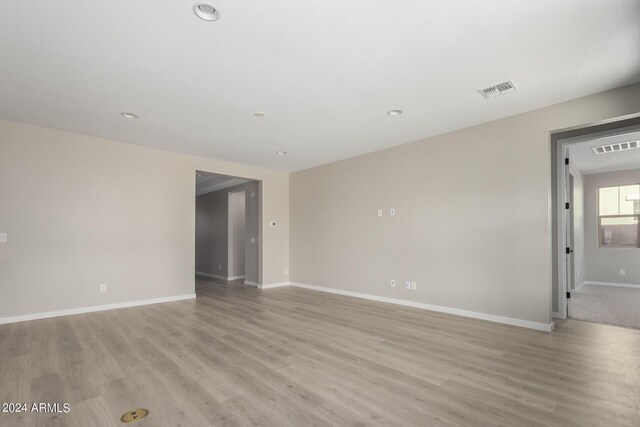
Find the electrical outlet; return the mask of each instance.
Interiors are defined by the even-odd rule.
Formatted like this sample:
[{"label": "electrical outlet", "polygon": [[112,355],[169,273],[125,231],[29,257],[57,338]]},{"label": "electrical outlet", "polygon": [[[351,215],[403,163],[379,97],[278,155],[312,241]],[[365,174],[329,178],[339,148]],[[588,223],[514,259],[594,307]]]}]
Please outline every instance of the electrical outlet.
[{"label": "electrical outlet", "polygon": [[107,291],[107,285],[105,284],[100,284],[99,289],[100,293],[106,293]]},{"label": "electrical outlet", "polygon": [[396,281],[392,279],[390,282],[390,286],[393,287],[397,286],[396,285]]},{"label": "electrical outlet", "polygon": [[219,270],[223,269],[222,268],[221,264],[219,264]]},{"label": "electrical outlet", "polygon": [[250,243],[254,244],[256,243],[256,239],[255,237],[251,237],[250,239]]},{"label": "electrical outlet", "polygon": [[624,269],[620,269],[619,272],[620,275],[623,276],[626,274],[626,270]]},{"label": "electrical outlet", "polygon": [[287,268],[284,269],[284,274],[287,275],[288,275],[289,271],[289,269]]},{"label": "electrical outlet", "polygon": [[411,282],[407,282],[409,281],[405,282],[405,289],[410,290],[411,288]]},{"label": "electrical outlet", "polygon": [[7,233],[0,233],[0,243],[6,243],[8,241],[8,237]]},{"label": "electrical outlet", "polygon": [[417,289],[417,285],[416,282],[411,282],[411,290],[415,290]]}]

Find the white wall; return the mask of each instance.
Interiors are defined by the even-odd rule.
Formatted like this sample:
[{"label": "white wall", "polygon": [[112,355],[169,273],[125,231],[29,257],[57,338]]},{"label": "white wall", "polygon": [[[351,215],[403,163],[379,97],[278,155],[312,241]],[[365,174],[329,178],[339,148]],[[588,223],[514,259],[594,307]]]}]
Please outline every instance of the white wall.
[{"label": "white wall", "polygon": [[[640,285],[640,248],[630,248],[598,247],[598,188],[601,187],[634,184],[640,183],[640,168],[629,170],[585,175],[584,179],[585,185],[585,246],[587,271],[586,281],[631,284]],[[625,269],[625,276],[620,275],[620,269]]]},{"label": "white wall", "polygon": [[[551,172],[550,131],[629,114],[640,111],[640,85],[634,85],[377,152],[295,173],[291,177],[291,275],[294,282],[411,301],[546,324],[551,321],[552,291],[551,266]],[[389,279],[417,281],[417,291],[406,291],[402,285],[390,288]],[[397,217],[388,216],[389,208],[397,209]],[[383,219],[376,216],[377,209],[385,209]]]},{"label": "white wall", "polygon": [[[284,270],[289,264],[289,243],[288,174],[128,144],[57,130],[0,120],[0,232],[8,232],[9,242],[0,245],[0,318],[75,308],[194,293],[195,235],[195,171],[199,170],[262,180],[263,208],[263,284],[287,281]],[[108,293],[100,294],[97,288],[100,283],[108,284]],[[271,220],[278,220],[278,228],[265,226]]]}]

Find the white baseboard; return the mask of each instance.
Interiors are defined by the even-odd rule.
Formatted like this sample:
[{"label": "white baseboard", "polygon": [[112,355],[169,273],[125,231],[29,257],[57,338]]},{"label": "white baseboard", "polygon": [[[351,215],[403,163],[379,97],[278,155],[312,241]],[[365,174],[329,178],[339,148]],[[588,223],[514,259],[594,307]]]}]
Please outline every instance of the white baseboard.
[{"label": "white baseboard", "polygon": [[588,283],[583,281],[581,284],[574,289],[574,292],[579,292],[582,287],[586,284]]},{"label": "white baseboard", "polygon": [[261,285],[257,286],[261,289],[268,289],[280,287],[289,286],[292,284],[289,282],[280,282],[282,283],[277,283]]},{"label": "white baseboard", "polygon": [[245,275],[237,276],[225,276],[208,273],[196,271],[196,275],[198,275],[206,277],[214,278],[227,281],[243,279],[245,278]]},{"label": "white baseboard", "polygon": [[196,271],[196,275],[213,278],[226,281],[228,280],[227,276],[218,275],[214,274]]},{"label": "white baseboard", "polygon": [[585,281],[583,284],[591,285],[604,286],[618,287],[629,288],[640,288],[640,284],[627,284],[621,283],[607,282]]},{"label": "white baseboard", "polygon": [[319,291],[360,298],[423,309],[433,311],[461,316],[521,327],[547,332],[551,332],[554,327],[554,323],[544,323],[512,318],[448,307],[422,303],[399,299],[355,292],[324,287],[291,282],[291,286],[299,287]]},{"label": "white baseboard", "polygon": [[139,306],[153,304],[192,299],[196,299],[196,293],[192,294],[187,294],[168,297],[149,299],[110,304],[86,307],[76,308],[47,312],[16,316],[0,318],[0,324],[13,323],[34,320],[64,316],[79,314],[116,309]]},{"label": "white baseboard", "polygon": [[269,284],[261,285],[255,282],[247,281],[245,279],[244,284],[247,285],[254,286],[260,289],[268,289],[280,287],[289,286],[290,284],[289,282],[285,282]]}]

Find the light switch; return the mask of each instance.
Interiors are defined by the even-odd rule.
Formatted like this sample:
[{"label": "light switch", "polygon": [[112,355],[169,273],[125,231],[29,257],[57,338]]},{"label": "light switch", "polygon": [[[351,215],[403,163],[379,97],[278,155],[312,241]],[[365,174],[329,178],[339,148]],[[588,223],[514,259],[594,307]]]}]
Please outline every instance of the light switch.
[{"label": "light switch", "polygon": [[251,237],[250,239],[250,243],[256,243],[256,239],[255,237]]},{"label": "light switch", "polygon": [[379,209],[377,212],[378,217],[382,217],[383,216],[383,212],[382,209]]},{"label": "light switch", "polygon": [[390,210],[390,214],[391,216],[395,216],[396,215],[396,211],[395,208],[391,208]]},{"label": "light switch", "polygon": [[7,233],[0,233],[0,243],[6,243],[8,241],[8,237]]}]

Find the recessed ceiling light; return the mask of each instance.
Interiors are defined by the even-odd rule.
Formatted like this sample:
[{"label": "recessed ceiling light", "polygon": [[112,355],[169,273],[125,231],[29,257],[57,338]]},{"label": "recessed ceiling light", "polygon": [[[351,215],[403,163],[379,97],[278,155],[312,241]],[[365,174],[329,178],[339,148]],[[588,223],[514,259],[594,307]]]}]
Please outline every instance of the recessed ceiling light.
[{"label": "recessed ceiling light", "polygon": [[194,13],[200,18],[207,21],[215,21],[220,18],[220,14],[216,8],[212,4],[204,2],[199,2],[194,4],[193,9]]},{"label": "recessed ceiling light", "polygon": [[123,112],[122,111],[121,116],[128,119],[136,119],[139,117],[136,114],[128,112]]},{"label": "recessed ceiling light", "polygon": [[287,154],[287,152],[283,151],[277,151],[277,153],[278,155],[283,156]]},{"label": "recessed ceiling light", "polygon": [[263,112],[256,112],[255,111],[254,116],[259,117],[264,117],[265,115],[265,113]]},{"label": "recessed ceiling light", "polygon": [[398,116],[402,114],[403,113],[402,110],[397,110],[397,109],[395,110],[391,110],[386,113],[390,116]]}]

